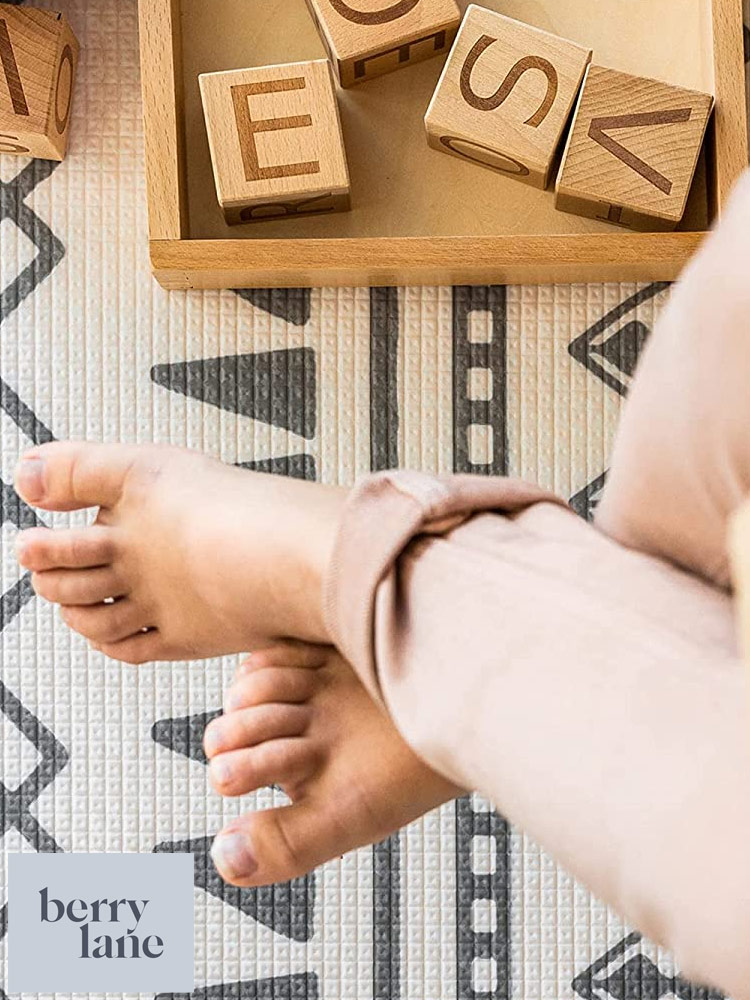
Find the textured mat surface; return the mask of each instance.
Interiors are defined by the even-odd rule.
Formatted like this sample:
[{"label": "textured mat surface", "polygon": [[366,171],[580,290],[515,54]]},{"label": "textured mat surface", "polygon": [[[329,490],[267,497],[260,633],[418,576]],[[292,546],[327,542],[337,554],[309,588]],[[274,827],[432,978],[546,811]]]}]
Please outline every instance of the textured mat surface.
[{"label": "textured mat surface", "polygon": [[598,499],[621,403],[638,355],[667,292],[664,286],[594,285],[586,286],[164,293],[148,274],[138,75],[135,0],[72,0],[63,3],[83,44],[70,153],[63,166],[0,156],[0,495],[1,508],[0,659],[0,887],[7,851],[190,851],[196,856],[196,999],[469,1000],[476,998],[643,1000],[707,996],[675,976],[671,961],[593,899],[531,843],[475,797],[441,809],[387,843],[332,862],[305,880],[256,892],[224,887],[206,856],[211,836],[237,811],[272,800],[271,790],[241,802],[221,800],[210,791],[200,745],[203,727],[218,707],[234,661],[124,668],[88,651],[33,594],[12,557],[16,530],[40,522],[9,485],[18,455],[30,443],[71,436],[190,445],[230,461],[315,480],[350,482],[358,473],[398,465],[432,470],[519,474],[555,488],[586,517]]}]

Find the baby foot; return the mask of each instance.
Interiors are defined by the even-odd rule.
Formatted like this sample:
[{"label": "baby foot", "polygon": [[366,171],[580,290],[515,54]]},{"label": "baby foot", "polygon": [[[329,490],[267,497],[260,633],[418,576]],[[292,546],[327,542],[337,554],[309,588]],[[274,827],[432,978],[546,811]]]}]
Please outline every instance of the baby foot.
[{"label": "baby foot", "polygon": [[31,572],[34,589],[43,597],[62,606],[63,620],[108,656],[129,662],[206,657],[251,649],[272,639],[290,635],[316,642],[328,641],[322,618],[322,575],[329,558],[343,490],[240,470],[194,452],[165,447],[56,443],[35,448],[20,461],[15,486],[26,502],[46,510],[63,511],[99,507],[95,523],[88,528],[63,530],[31,529],[19,534],[18,561]]},{"label": "baby foot", "polygon": [[272,783],[281,786],[293,804],[245,815],[231,822],[214,840],[211,856],[224,880],[243,887],[264,885],[301,876],[321,864],[355,848],[377,842],[432,809],[463,792],[423,763],[403,740],[385,713],[373,702],[347,663],[332,648],[286,642],[253,654],[241,666],[225,700],[225,713],[207,727],[204,739],[212,783],[220,794],[237,797]]}]

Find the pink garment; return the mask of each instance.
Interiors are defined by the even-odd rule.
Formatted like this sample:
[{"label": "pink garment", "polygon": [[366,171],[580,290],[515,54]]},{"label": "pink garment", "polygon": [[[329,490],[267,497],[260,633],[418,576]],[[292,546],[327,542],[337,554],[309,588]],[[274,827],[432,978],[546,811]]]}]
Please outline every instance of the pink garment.
[{"label": "pink garment", "polygon": [[438,479],[414,473],[390,473],[368,478],[353,492],[345,511],[327,584],[327,623],[332,637],[371,692],[381,699],[407,741],[428,764],[453,781],[489,796],[507,818],[530,833],[564,865],[644,933],[674,950],[684,975],[720,986],[738,1000],[750,996],[750,744],[748,736],[748,694],[744,667],[735,654],[730,598],[697,578],[611,542],[554,499],[522,484],[507,480]]},{"label": "pink garment", "polygon": [[597,513],[597,525],[623,544],[672,560],[728,587],[729,573],[725,539],[727,518],[750,491],[750,171],[738,183],[723,223],[685,272],[643,355],[618,434],[608,486]]},{"label": "pink garment", "polygon": [[727,592],[673,565],[677,562],[725,584],[724,534],[727,514],[750,487],[742,377],[748,366],[747,295],[739,274],[750,258],[750,180],[744,179],[731,218],[694,266],[656,333],[627,411],[600,523],[618,539],[669,560],[629,550],[582,521],[554,496],[512,480],[388,473],[365,479],[352,493],[344,513],[326,583],[326,617],[330,635],[417,753],[436,770],[460,785],[477,789],[642,932],[674,951],[683,975],[717,986],[737,1000],[750,998],[750,703],[745,667],[736,650],[732,604]]}]

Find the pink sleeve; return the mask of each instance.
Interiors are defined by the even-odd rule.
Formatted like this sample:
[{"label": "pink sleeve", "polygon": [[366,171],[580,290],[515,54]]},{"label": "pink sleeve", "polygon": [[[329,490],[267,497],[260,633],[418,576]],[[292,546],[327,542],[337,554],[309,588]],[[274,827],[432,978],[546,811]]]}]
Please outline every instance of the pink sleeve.
[{"label": "pink sleeve", "polygon": [[654,559],[618,547],[545,492],[511,480],[458,477],[441,479],[416,473],[386,473],[367,478],[353,492],[344,513],[326,585],[328,630],[372,694],[382,702],[413,749],[435,769],[462,786],[478,789],[640,930],[674,951],[684,975],[719,986],[738,1000],[750,997],[750,703],[744,667],[736,656],[730,600],[721,591]]}]

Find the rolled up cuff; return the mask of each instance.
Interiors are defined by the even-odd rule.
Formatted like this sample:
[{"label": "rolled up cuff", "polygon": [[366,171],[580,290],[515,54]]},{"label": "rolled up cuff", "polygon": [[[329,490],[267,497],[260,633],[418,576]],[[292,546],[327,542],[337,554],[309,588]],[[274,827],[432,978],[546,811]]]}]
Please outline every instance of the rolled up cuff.
[{"label": "rolled up cuff", "polygon": [[374,612],[377,589],[409,544],[419,537],[446,534],[475,514],[491,510],[509,517],[539,502],[565,505],[563,501],[546,491],[518,480],[461,475],[440,477],[409,471],[379,473],[365,477],[353,489],[344,508],[324,584],[324,612],[327,629],[334,643],[353,666],[371,696],[383,703],[378,673],[374,632]]}]

